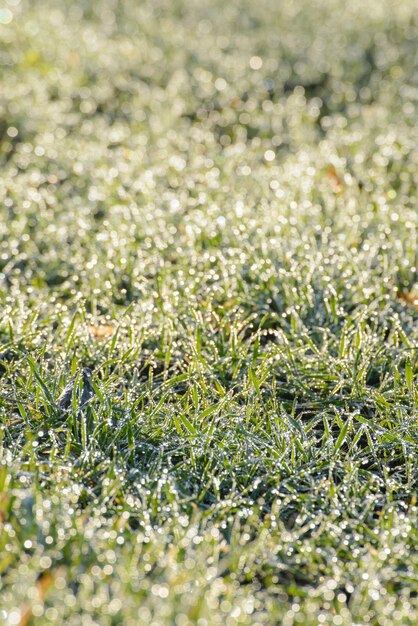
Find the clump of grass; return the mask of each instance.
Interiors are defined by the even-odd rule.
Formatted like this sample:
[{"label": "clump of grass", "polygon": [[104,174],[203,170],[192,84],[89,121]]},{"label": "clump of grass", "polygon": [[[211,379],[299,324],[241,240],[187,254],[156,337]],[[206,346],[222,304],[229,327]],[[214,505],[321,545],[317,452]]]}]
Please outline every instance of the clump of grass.
[{"label": "clump of grass", "polygon": [[[2,166],[0,241],[0,555],[1,618],[8,624],[135,624],[212,626],[218,624],[415,624],[417,620],[417,297],[416,109],[414,91],[417,31],[413,2],[353,2],[248,3],[137,2],[85,2],[77,7],[46,1],[13,3],[0,13],[3,70],[0,76],[0,159]],[[63,389],[82,368],[91,368],[93,393],[82,407],[77,392],[64,412],[57,403]]]}]

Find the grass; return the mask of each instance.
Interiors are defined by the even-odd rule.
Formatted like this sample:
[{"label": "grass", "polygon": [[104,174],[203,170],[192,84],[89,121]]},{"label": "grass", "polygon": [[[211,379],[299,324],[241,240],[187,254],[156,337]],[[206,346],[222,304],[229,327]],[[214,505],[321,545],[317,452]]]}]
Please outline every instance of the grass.
[{"label": "grass", "polygon": [[[413,625],[418,622],[417,531],[417,349],[418,343],[417,152],[418,27],[415,2],[376,1],[220,2],[163,1],[27,2],[8,1],[0,12],[0,308],[0,618],[6,625],[117,625],[189,626],[299,624]],[[75,400],[69,412],[59,411],[56,401],[64,387],[81,367],[92,367],[95,397],[83,411]]]}]

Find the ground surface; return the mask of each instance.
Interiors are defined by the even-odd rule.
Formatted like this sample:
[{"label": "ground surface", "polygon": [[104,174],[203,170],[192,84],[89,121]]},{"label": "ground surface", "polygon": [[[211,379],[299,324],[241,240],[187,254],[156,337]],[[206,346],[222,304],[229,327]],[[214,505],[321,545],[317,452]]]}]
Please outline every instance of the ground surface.
[{"label": "ground surface", "polygon": [[[1,621],[9,625],[173,625],[417,624],[417,394],[418,300],[417,281],[418,85],[418,23],[415,2],[315,0],[283,1],[101,1],[59,2],[6,0],[0,11],[0,343],[0,573]],[[92,367],[94,398],[81,410],[74,392],[72,407],[60,412],[56,399],[80,367]]]}]

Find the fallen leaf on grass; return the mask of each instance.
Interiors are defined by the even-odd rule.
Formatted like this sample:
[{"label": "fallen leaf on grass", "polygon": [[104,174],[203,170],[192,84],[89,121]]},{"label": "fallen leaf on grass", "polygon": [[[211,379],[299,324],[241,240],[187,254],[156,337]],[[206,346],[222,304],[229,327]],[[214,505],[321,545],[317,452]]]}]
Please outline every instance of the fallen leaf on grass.
[{"label": "fallen leaf on grass", "polygon": [[[49,589],[54,583],[55,577],[52,572],[48,570],[42,573],[39,577],[36,583],[36,588],[39,600],[43,601]],[[22,608],[20,617],[19,626],[26,626],[30,623],[32,616],[32,606],[28,604]]]},{"label": "fallen leaf on grass", "polygon": [[418,308],[418,294],[410,292],[411,291],[404,291],[398,290],[397,295],[397,297],[413,307]]},{"label": "fallen leaf on grass", "polygon": [[235,109],[239,108],[239,107],[242,103],[242,101],[240,97],[238,96],[234,96],[230,102],[230,106]]},{"label": "fallen leaf on grass", "polygon": [[97,340],[102,340],[107,338],[113,335],[115,329],[111,326],[107,325],[99,325],[97,326],[89,326],[89,330],[93,338]]},{"label": "fallen leaf on grass", "polygon": [[327,176],[331,187],[334,192],[338,194],[343,192],[343,185],[340,178],[337,173],[333,167],[329,167],[327,170]]}]

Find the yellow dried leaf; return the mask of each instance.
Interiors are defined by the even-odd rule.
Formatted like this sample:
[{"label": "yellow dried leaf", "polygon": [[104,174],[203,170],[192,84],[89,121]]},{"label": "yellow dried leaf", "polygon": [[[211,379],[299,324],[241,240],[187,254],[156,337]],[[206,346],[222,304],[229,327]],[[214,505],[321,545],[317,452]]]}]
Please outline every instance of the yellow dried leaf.
[{"label": "yellow dried leaf", "polygon": [[111,326],[107,325],[99,325],[97,326],[89,326],[89,330],[93,338],[97,340],[102,340],[107,338],[113,335],[115,329]]}]

